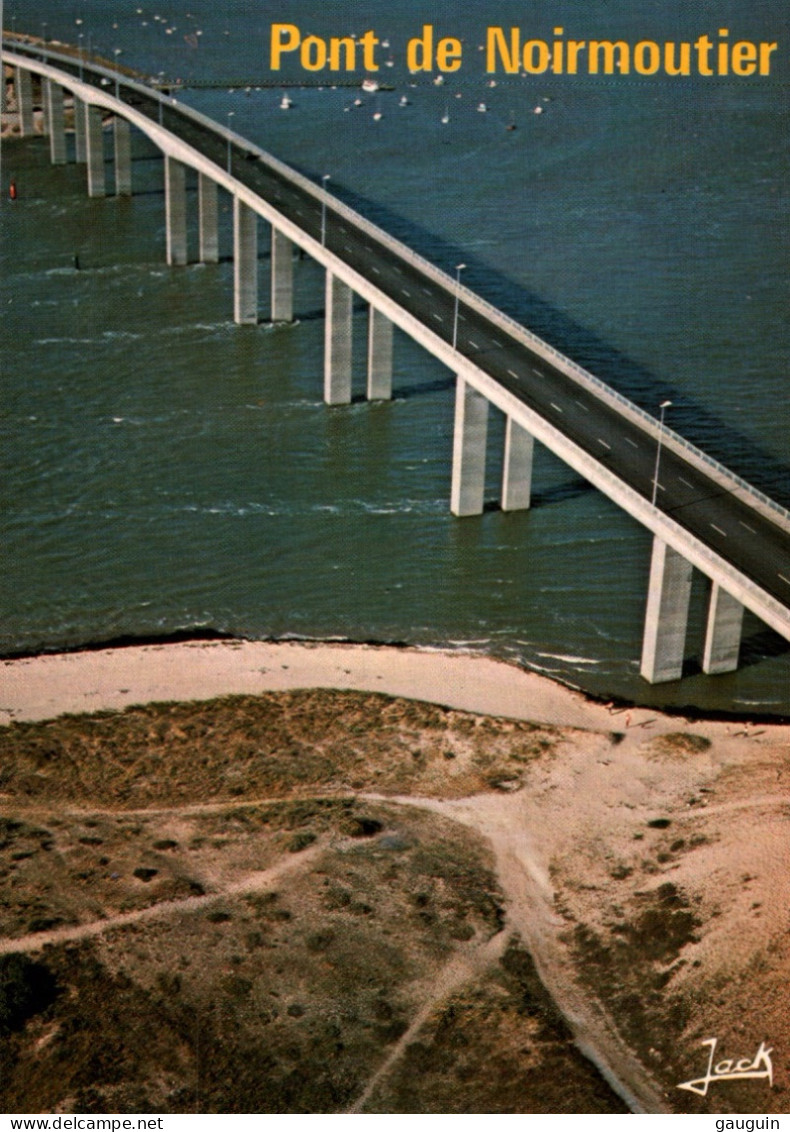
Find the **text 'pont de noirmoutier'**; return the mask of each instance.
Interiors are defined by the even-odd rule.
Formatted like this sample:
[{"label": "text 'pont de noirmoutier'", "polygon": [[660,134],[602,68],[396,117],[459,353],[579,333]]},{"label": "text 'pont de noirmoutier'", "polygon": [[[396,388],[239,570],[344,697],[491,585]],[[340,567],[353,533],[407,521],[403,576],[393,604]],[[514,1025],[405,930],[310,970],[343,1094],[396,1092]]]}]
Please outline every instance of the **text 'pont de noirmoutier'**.
[{"label": "text 'pont de noirmoutier'", "polygon": [[[726,27],[685,41],[642,39],[632,42],[621,39],[575,39],[567,36],[564,27],[554,27],[549,38],[528,38],[519,27],[488,26],[483,45],[485,74],[640,76],[752,78],[770,76],[779,43],[739,38]],[[372,29],[359,36],[319,36],[291,23],[270,24],[270,70],[279,72],[284,62],[295,63],[308,72],[376,72],[380,69],[382,40]],[[460,70],[464,61],[464,43],[457,37],[439,34],[430,23],[406,43],[405,62],[412,74],[435,72],[450,74]]]}]

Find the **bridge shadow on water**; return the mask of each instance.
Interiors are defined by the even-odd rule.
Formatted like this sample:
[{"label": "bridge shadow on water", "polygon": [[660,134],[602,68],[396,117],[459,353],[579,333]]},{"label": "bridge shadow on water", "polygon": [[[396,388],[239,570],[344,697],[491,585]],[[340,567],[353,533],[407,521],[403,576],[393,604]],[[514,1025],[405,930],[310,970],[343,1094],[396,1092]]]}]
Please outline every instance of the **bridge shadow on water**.
[{"label": "bridge shadow on water", "polygon": [[[466,264],[464,282],[482,297],[497,296],[493,304],[655,417],[658,406],[665,398],[673,401],[672,428],[784,507],[790,507],[790,467],[694,397],[621,352],[600,336],[496,268],[475,258],[474,253],[428,230],[385,205],[361,195],[340,182],[332,180],[333,193],[339,199],[452,275],[452,266],[463,259]],[[320,181],[320,175],[304,167],[299,171],[316,183]],[[398,391],[398,396],[418,395],[418,389]]]}]

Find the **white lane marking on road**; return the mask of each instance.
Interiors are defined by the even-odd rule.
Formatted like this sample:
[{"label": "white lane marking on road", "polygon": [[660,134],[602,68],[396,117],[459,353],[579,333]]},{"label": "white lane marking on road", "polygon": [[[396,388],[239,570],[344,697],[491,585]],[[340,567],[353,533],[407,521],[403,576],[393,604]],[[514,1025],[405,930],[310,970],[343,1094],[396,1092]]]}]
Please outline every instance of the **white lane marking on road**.
[{"label": "white lane marking on road", "polygon": [[344,249],[350,252],[354,251],[353,250],[352,246],[350,244],[346,243],[345,245],[344,243]]},{"label": "white lane marking on road", "polygon": [[423,286],[421,288],[424,293],[428,295],[432,295],[433,293],[431,289],[427,287]]},{"label": "white lane marking on road", "polygon": [[371,270],[377,274],[380,274],[380,270],[375,266],[373,266],[372,265]]},{"label": "white lane marking on road", "polygon": [[507,369],[507,373],[514,378],[517,379],[519,378],[519,374],[518,374],[511,369]]},{"label": "white lane marking on road", "polygon": [[724,537],[727,537],[727,532],[723,530],[715,524],[711,522],[709,525],[720,534]]},{"label": "white lane marking on road", "polygon": [[533,367],[531,367],[533,374],[541,378],[544,376],[542,372]]},{"label": "white lane marking on road", "polygon": [[753,528],[744,522],[739,519],[739,524],[751,533],[755,534],[756,532]]},{"label": "white lane marking on road", "polygon": [[480,346],[475,342],[471,339],[466,340],[468,341],[469,345],[476,349],[480,349]]},{"label": "white lane marking on road", "polygon": [[552,407],[556,410],[562,414],[563,410],[560,406],[553,402],[550,402],[551,407]]},{"label": "white lane marking on road", "polygon": [[626,442],[627,442],[637,449],[639,448],[639,445],[629,437],[625,437]]},{"label": "white lane marking on road", "polygon": [[606,449],[611,450],[611,445],[609,444],[601,438],[597,438],[598,442],[599,443],[605,447]]},{"label": "white lane marking on road", "polygon": [[688,481],[683,478],[684,477],[679,476],[678,478],[681,483],[682,483],[686,486],[693,489],[693,485]]},{"label": "white lane marking on road", "polygon": [[438,313],[434,312],[432,312],[432,316],[437,320],[441,322],[443,321],[443,318]]},{"label": "white lane marking on road", "polygon": [[495,347],[498,348],[502,348],[502,343],[495,339],[491,338],[490,340]]},{"label": "white lane marking on road", "polygon": [[580,407],[586,412],[590,412],[589,407],[577,399],[574,399],[575,403]]},{"label": "white lane marking on road", "polygon": [[782,573],[778,572],[778,577],[788,584],[789,586],[790,584],[790,579],[789,579],[784,575]]},{"label": "white lane marking on road", "polygon": [[463,314],[459,312],[458,318],[462,321],[468,321],[467,317]]},{"label": "white lane marking on road", "polygon": [[412,297],[409,291],[405,288],[401,288],[401,293],[408,297]]}]

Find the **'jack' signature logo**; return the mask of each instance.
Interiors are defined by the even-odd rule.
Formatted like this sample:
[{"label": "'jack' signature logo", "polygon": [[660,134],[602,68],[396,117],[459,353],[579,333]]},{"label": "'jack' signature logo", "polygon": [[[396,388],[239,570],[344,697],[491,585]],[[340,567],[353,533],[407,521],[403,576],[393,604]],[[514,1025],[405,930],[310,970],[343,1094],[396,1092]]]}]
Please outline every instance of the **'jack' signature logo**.
[{"label": "'jack' signature logo", "polygon": [[762,1041],[754,1058],[727,1059],[714,1064],[715,1054],[718,1038],[705,1039],[701,1044],[710,1046],[710,1051],[707,1069],[704,1076],[680,1084],[676,1087],[706,1097],[710,1084],[726,1080],[767,1079],[771,1087],[773,1083],[771,1056],[772,1050]]}]

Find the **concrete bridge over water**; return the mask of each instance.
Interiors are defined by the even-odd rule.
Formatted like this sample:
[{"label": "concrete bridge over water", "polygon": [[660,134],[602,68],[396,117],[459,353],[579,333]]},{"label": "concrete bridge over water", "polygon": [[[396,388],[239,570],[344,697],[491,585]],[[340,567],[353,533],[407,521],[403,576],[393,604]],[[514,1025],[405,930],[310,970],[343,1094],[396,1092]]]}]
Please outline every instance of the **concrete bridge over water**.
[{"label": "concrete bridge over water", "polygon": [[457,375],[450,503],[453,514],[467,516],[482,512],[489,406],[500,409],[506,418],[500,502],[504,510],[529,509],[534,443],[536,439],[654,534],[647,594],[641,672],[650,683],[677,679],[682,675],[693,569],[709,578],[710,588],[702,666],[709,675],[737,668],[744,607],[790,641],[790,513],[711,458],[619,394],[460,283],[461,264],[448,275],[297,172],[228,129],[158,91],[75,52],[7,36],[2,60],[13,69],[21,136],[33,134],[33,76],[38,76],[52,164],[67,163],[64,92],[73,98],[76,161],[86,164],[89,196],[107,195],[103,114],[113,114],[114,191],[120,195],[132,193],[130,129],[136,126],[156,144],[164,158],[167,263],[187,264],[187,167],[198,173],[199,260],[218,260],[218,188],[233,197],[235,322],[258,322],[258,216],[271,225],[271,319],[293,320],[294,245],[312,257],[326,270],[324,399],[329,406],[351,401],[352,303],[355,294],[369,303],[367,398],[391,397],[394,325],[409,335]]}]

